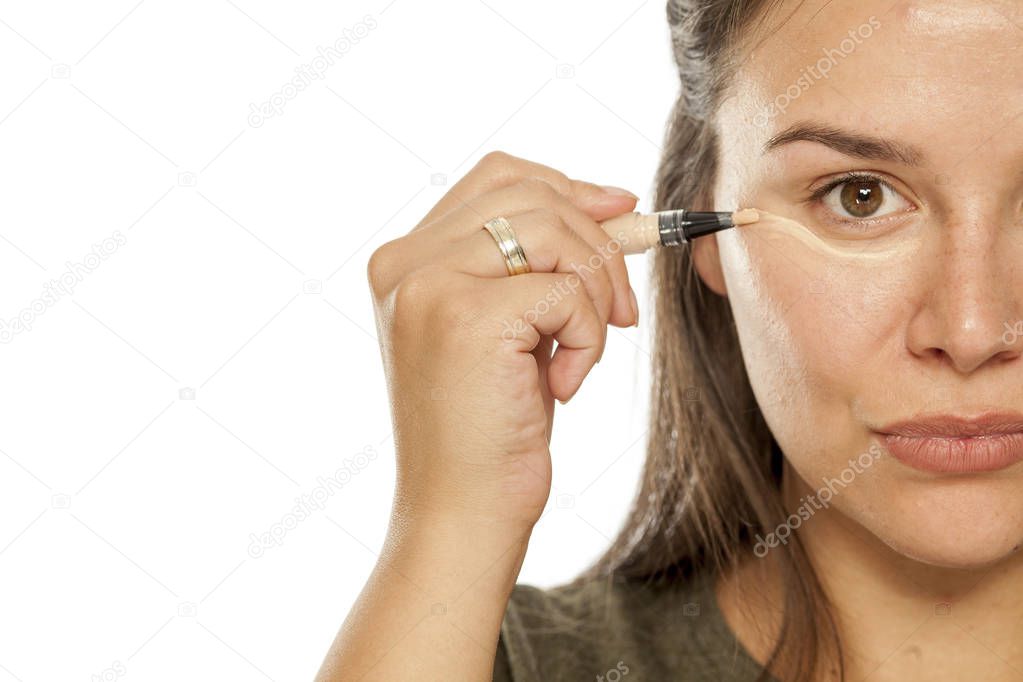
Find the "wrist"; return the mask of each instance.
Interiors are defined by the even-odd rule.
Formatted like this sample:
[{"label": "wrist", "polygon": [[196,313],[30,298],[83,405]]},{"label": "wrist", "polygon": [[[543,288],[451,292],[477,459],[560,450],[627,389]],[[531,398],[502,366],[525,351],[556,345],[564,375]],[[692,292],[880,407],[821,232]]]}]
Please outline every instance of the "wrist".
[{"label": "wrist", "polygon": [[392,517],[383,556],[387,556],[392,567],[414,582],[427,584],[434,590],[456,594],[481,580],[485,576],[490,590],[511,592],[526,552],[533,524],[496,520],[486,517],[446,513],[426,513],[420,510],[415,513],[396,512]]},{"label": "wrist", "polygon": [[422,495],[395,497],[391,512],[391,526],[410,527],[427,531],[480,534],[487,537],[513,537],[524,536],[527,540],[543,511],[542,507],[536,510],[520,508],[513,504],[495,505],[492,500],[472,499],[458,500],[449,495],[439,499],[427,499]]}]

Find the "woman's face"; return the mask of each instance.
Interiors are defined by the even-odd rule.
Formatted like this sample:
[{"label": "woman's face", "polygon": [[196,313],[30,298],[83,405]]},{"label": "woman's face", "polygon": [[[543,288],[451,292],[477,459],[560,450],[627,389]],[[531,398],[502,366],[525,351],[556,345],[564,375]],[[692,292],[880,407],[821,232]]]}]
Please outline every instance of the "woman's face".
[{"label": "woman's face", "polygon": [[[782,2],[764,24],[771,29],[747,43],[745,57],[716,123],[721,142],[715,204],[721,210],[752,206],[793,219],[784,230],[769,223],[731,230],[696,242],[697,267],[708,285],[729,296],[753,389],[767,421],[798,477],[799,495],[818,493],[832,480],[829,504],[903,555],[942,566],[976,566],[1007,556],[1023,543],[1023,463],[958,473],[923,469],[891,454],[879,432],[893,422],[929,415],[976,416],[1023,409],[1023,173],[1023,9],[1015,3],[956,0],[907,2],[809,2]],[[848,172],[859,176],[830,188]]]}]

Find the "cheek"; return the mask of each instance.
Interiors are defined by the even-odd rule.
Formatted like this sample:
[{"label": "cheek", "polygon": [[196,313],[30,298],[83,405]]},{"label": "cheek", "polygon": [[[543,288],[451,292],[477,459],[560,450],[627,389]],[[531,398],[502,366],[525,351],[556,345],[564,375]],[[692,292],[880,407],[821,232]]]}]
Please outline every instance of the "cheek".
[{"label": "cheek", "polygon": [[913,277],[905,262],[898,267],[830,259],[791,243],[780,243],[761,238],[753,232],[726,231],[717,235],[730,301],[742,347],[744,361],[757,401],[779,443],[795,463],[826,446],[840,462],[863,448],[867,431],[854,421],[854,406],[867,394],[878,391],[898,358],[907,317],[905,292]]},{"label": "cheek", "polygon": [[[794,498],[812,494],[823,500],[823,489],[837,478],[843,483],[830,498],[830,507],[857,523],[898,553],[934,565],[963,567],[986,564],[1023,547],[1023,510],[1018,473],[938,482],[932,477],[909,473],[901,463],[883,456],[867,468],[861,457],[880,445],[864,420],[866,414],[927,401],[929,384],[914,369],[914,359],[907,347],[907,330],[915,310],[926,304],[936,285],[927,272],[940,254],[916,252],[910,257],[881,262],[825,257],[790,244],[783,247],[734,229],[715,234],[748,377],[766,422],[796,474]],[[862,471],[851,471],[854,460]]]}]

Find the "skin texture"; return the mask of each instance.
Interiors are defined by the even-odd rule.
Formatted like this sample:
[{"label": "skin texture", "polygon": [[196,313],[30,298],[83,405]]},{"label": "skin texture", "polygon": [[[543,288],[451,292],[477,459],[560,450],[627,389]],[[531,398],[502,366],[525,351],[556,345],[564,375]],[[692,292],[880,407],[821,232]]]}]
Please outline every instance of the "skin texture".
[{"label": "skin texture", "polygon": [[[408,234],[376,249],[367,268],[392,408],[397,466],[395,495],[386,540],[379,559],[323,662],[317,681],[492,680],[499,628],[534,525],[549,498],[552,466],[549,443],[556,400],[569,401],[604,350],[608,325],[636,325],[638,312],[621,251],[599,224],[635,209],[637,197],[625,191],[570,178],[555,169],[499,152],[490,152],[454,186]],[[495,216],[507,217],[533,272],[509,277],[499,247],[482,225]]]},{"label": "skin texture", "polygon": [[[716,207],[753,206],[789,219],[719,233],[696,243],[697,269],[707,285],[730,300],[754,393],[786,457],[786,497],[791,510],[879,440],[870,429],[926,412],[975,416],[991,410],[1023,410],[1023,339],[1008,344],[1002,334],[1023,316],[1023,62],[1023,7],[1010,2],[813,2],[787,2],[766,21],[770,29],[747,41],[745,56],[717,122],[723,162],[715,186]],[[916,470],[885,454],[865,469],[799,528],[835,607],[846,648],[848,679],[1021,679],[1023,669],[1023,589],[1023,463],[995,472],[967,475],[933,474]],[[727,618],[751,653],[762,657],[771,636],[754,625],[779,602],[772,561],[753,560],[737,575],[722,580],[717,589]],[[888,180],[899,193],[880,212],[893,211],[858,232],[820,202],[807,202],[811,188],[847,171],[870,171]],[[814,141],[797,140],[762,153],[768,139],[804,121],[885,138],[920,152],[919,162],[858,158]],[[814,78],[781,108],[771,103],[824,55],[866,24],[852,50],[837,59],[826,78]],[[763,591],[740,585],[770,585]]]}]

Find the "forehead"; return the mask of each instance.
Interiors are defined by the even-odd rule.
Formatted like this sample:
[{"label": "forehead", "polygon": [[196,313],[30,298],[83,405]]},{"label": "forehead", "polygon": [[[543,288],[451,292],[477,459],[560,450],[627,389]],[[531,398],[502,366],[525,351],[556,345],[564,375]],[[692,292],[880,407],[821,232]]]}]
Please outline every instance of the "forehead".
[{"label": "forehead", "polygon": [[991,136],[1023,129],[1023,3],[961,0],[879,1],[823,0],[785,0],[774,6],[755,31],[745,36],[729,102],[724,108],[732,124],[755,124],[746,138],[762,142],[795,122],[811,120],[897,138],[937,154],[963,154]]}]

